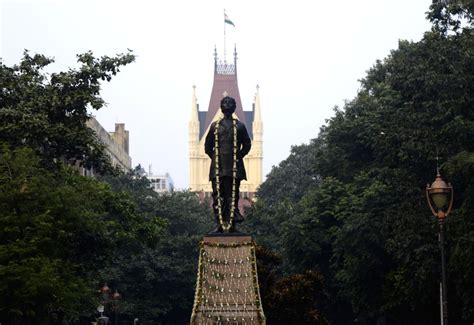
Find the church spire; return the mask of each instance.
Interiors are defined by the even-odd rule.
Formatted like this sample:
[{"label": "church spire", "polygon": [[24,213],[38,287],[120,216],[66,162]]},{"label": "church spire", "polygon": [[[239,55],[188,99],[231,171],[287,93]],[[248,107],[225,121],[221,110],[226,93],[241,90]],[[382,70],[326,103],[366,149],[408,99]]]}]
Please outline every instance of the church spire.
[{"label": "church spire", "polygon": [[263,173],[262,169],[263,163],[263,125],[261,113],[260,96],[259,91],[259,87],[257,84],[256,88],[256,92],[254,100],[254,117],[252,125],[253,139],[252,147],[254,159],[259,163],[255,163],[254,172],[255,178],[260,184],[263,179]]},{"label": "church spire", "polygon": [[218,60],[217,49],[215,44],[214,51],[214,71],[215,75],[217,72]]},{"label": "church spire", "polygon": [[192,105],[191,120],[193,122],[199,122],[198,113],[198,107],[196,93],[196,87],[197,86],[193,85]]},{"label": "church spire", "polygon": [[234,64],[235,74],[237,74],[237,55],[236,44],[234,44]]},{"label": "church spire", "polygon": [[196,93],[196,87],[197,86],[193,85],[192,105],[191,106],[191,117],[189,123],[189,138],[190,144],[199,142],[199,126],[198,107]]},{"label": "church spire", "polygon": [[262,140],[263,136],[263,126],[261,114],[260,96],[259,91],[259,87],[257,84],[256,89],[256,93],[254,99],[254,106],[253,104],[254,110],[254,118],[252,124],[252,129],[254,145],[255,145],[256,149],[259,148],[257,152],[261,151]]},{"label": "church spire", "polygon": [[259,89],[259,85],[257,85],[256,88],[255,102],[254,115],[254,123],[257,122],[261,123],[262,122],[261,113],[260,100]]}]

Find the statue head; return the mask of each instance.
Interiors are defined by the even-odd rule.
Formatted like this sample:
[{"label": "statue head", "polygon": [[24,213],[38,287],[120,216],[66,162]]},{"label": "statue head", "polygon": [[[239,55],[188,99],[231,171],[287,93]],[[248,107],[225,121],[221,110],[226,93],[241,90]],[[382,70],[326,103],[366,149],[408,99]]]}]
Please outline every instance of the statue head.
[{"label": "statue head", "polygon": [[236,108],[236,102],[234,98],[227,96],[221,100],[220,107],[222,112],[226,118],[227,118],[231,117],[234,112]]}]

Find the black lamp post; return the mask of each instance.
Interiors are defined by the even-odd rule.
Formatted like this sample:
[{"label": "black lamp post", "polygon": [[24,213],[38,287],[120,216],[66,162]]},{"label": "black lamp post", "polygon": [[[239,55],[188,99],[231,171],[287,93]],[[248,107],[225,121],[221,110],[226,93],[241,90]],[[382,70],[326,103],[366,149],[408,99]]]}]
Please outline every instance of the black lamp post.
[{"label": "black lamp post", "polygon": [[426,188],[426,192],[428,204],[434,216],[438,219],[439,229],[439,240],[441,255],[442,290],[442,304],[441,308],[442,312],[442,325],[448,325],[447,295],[446,280],[445,251],[444,253],[444,228],[445,220],[451,211],[453,202],[453,190],[452,186],[444,181],[438,171],[435,181],[430,185],[428,184]]}]

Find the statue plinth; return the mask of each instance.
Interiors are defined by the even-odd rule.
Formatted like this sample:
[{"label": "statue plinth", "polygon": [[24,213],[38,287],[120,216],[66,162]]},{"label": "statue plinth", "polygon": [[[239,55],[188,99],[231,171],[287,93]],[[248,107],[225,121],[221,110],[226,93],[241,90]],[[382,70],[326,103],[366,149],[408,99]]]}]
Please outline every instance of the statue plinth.
[{"label": "statue plinth", "polygon": [[255,253],[255,244],[250,236],[226,234],[225,236],[206,236],[200,244],[200,253],[195,297],[191,321],[191,325],[214,324],[255,324],[260,325],[265,324],[265,318],[261,304],[258,282]]}]

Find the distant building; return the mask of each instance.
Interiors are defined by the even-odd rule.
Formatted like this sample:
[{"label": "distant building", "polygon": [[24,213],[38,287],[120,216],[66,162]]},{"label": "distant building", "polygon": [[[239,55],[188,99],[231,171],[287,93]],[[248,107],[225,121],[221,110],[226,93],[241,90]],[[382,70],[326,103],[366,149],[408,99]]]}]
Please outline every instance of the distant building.
[{"label": "distant building", "polygon": [[156,192],[159,193],[170,193],[174,191],[174,183],[169,173],[165,173],[164,175],[155,175],[153,174],[151,168],[151,164],[149,167],[149,171],[146,175],[147,179],[150,181],[152,189]]},{"label": "distant building", "polygon": [[204,142],[212,122],[222,116],[220,109],[220,101],[225,96],[233,97],[236,101],[236,108],[234,116],[244,123],[252,140],[252,147],[250,153],[243,159],[247,174],[247,180],[241,182],[239,207],[249,204],[262,181],[263,149],[263,124],[261,115],[260,98],[258,85],[251,111],[244,111],[240,96],[237,78],[237,53],[234,49],[234,64],[230,63],[219,61],[215,50],[214,57],[214,79],[208,111],[200,111],[194,87],[192,99],[191,118],[189,124],[189,186],[191,191],[199,193],[202,199],[211,197],[212,189],[209,177],[210,160],[204,151]]},{"label": "distant building", "polygon": [[[91,118],[86,122],[88,127],[95,131],[99,141],[105,145],[105,153],[109,156],[112,166],[121,168],[124,171],[129,171],[132,167],[131,157],[129,155],[129,131],[125,129],[125,124],[121,123],[115,123],[115,132],[108,132],[103,127],[95,118]],[[84,175],[93,176],[95,171],[82,168],[81,173]]]}]

